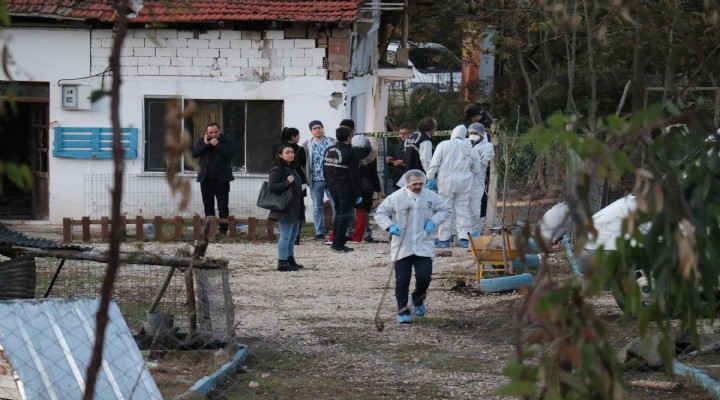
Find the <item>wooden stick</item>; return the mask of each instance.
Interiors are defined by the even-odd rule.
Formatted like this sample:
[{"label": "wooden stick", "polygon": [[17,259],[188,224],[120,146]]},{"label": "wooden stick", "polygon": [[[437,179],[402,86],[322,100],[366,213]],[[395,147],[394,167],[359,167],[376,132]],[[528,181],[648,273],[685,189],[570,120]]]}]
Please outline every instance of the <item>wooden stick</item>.
[{"label": "wooden stick", "polygon": [[632,387],[652,389],[657,390],[672,391],[676,389],[678,385],[678,382],[664,381],[638,380],[628,381],[627,384]]},{"label": "wooden stick", "polygon": [[[124,264],[138,264],[168,266],[173,266],[179,268],[186,268],[190,267],[204,269],[218,269],[227,268],[229,262],[223,259],[205,258],[198,258],[193,262],[192,258],[163,255],[144,253],[120,253],[119,263]],[[108,263],[108,252],[93,251],[83,252],[72,250],[47,250],[31,248],[12,247],[21,253],[33,255],[37,257],[53,257],[62,259],[94,261],[104,263]]]}]

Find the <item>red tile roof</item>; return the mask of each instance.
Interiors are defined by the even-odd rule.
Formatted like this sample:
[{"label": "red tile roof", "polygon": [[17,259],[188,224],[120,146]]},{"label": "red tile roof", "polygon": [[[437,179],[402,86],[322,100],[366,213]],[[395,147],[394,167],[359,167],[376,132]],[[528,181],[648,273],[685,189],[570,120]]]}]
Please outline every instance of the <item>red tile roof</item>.
[{"label": "red tile roof", "polygon": [[[357,18],[360,4],[364,0],[333,0],[317,1],[295,0],[172,0],[170,1],[143,1],[144,5],[137,17],[131,20],[138,23],[160,22],[164,23],[181,22],[247,21],[292,21],[315,22],[354,22]],[[110,22],[115,20],[114,0],[7,0],[10,16],[32,16],[49,18],[95,20]]]}]

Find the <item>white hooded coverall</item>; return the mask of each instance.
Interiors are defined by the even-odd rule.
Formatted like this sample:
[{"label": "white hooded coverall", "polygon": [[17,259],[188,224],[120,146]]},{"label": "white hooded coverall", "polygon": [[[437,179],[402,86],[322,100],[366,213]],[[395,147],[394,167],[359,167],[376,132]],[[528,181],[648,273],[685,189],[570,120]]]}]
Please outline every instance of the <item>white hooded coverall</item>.
[{"label": "white hooded coverall", "polygon": [[449,241],[453,234],[453,219],[458,238],[467,240],[468,234],[472,229],[473,223],[470,205],[471,192],[475,177],[481,173],[478,155],[465,140],[467,130],[464,125],[459,125],[453,129],[450,140],[441,142],[437,147],[433,156],[427,175],[428,180],[437,178],[438,194],[453,211],[453,216],[438,227],[438,241]]},{"label": "white hooded coverall", "polygon": [[[485,190],[485,183],[487,167],[495,155],[493,145],[488,139],[487,134],[483,134],[482,138],[479,143],[474,145],[473,148],[479,156],[480,168],[481,172],[474,175],[471,193],[470,210],[472,218],[472,226],[479,226],[481,217],[481,205],[483,196],[486,195]],[[468,140],[471,146],[474,144]]]}]

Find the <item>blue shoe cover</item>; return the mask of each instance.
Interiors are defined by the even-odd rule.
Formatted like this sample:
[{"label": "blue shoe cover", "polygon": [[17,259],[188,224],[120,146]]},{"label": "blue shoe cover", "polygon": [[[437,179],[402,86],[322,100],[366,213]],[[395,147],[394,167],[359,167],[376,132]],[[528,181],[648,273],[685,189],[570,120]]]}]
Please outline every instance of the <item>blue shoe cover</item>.
[{"label": "blue shoe cover", "polygon": [[449,248],[450,246],[450,242],[448,241],[441,241],[437,240],[435,244],[435,247],[440,248]]},{"label": "blue shoe cover", "polygon": [[464,248],[468,248],[469,246],[469,240],[463,239],[461,239],[459,244],[458,247]]},{"label": "blue shoe cover", "polygon": [[412,311],[414,316],[418,318],[421,318],[425,316],[426,310],[425,304],[421,304],[423,305],[412,307]]},{"label": "blue shoe cover", "polygon": [[412,321],[411,316],[407,314],[401,314],[397,315],[397,323],[400,324],[410,324]]}]

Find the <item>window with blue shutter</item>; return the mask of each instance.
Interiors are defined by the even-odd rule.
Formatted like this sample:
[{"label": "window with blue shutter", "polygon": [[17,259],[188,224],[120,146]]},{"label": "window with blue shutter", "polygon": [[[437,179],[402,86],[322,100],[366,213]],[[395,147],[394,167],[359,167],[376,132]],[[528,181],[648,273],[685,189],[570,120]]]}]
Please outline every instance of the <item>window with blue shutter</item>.
[{"label": "window with blue shutter", "polygon": [[[95,159],[108,159],[112,158],[112,147],[113,135],[112,128],[100,128],[56,127],[55,132],[53,154],[56,157],[74,158]],[[138,128],[121,128],[121,138],[122,148],[125,149],[125,158],[137,158],[138,152]]]}]

